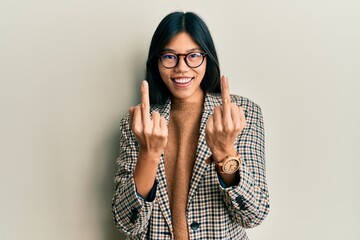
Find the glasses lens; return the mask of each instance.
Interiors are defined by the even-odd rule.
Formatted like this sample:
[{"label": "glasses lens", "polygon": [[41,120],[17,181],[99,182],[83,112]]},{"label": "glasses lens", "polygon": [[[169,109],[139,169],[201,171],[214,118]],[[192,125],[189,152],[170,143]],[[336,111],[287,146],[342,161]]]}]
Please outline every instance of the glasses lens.
[{"label": "glasses lens", "polygon": [[187,62],[190,68],[191,67],[197,67],[201,65],[203,61],[204,56],[203,55],[202,53],[189,53],[186,58]]},{"label": "glasses lens", "polygon": [[179,56],[185,56],[185,59],[184,59],[187,65],[192,68],[196,68],[200,66],[203,62],[204,61],[205,53],[197,52],[193,53],[185,54],[178,54],[178,55],[171,53],[165,53],[160,56],[160,60],[162,64],[165,68],[175,68],[179,61]]},{"label": "glasses lens", "polygon": [[175,54],[167,53],[162,55],[161,55],[160,59],[162,64],[163,64],[164,67],[169,68],[175,67],[177,63],[177,59],[178,59],[176,55]]}]

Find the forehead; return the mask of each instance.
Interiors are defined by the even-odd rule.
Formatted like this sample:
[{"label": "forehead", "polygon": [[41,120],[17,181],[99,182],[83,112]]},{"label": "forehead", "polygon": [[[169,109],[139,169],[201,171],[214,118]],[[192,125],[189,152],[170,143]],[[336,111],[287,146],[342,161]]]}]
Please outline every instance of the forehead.
[{"label": "forehead", "polygon": [[200,49],[200,47],[192,38],[189,34],[185,32],[182,32],[177,34],[165,45],[166,50],[167,49],[172,50],[176,52],[187,52],[191,50]]}]

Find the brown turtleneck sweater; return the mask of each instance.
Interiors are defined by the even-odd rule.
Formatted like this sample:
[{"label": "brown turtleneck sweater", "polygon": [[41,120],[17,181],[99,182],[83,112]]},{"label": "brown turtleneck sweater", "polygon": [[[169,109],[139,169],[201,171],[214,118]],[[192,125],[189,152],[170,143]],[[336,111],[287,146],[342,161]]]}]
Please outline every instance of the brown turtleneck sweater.
[{"label": "brown turtleneck sweater", "polygon": [[172,220],[174,235],[174,239],[178,240],[189,239],[188,232],[188,228],[186,218],[186,207],[192,174],[192,170],[195,162],[196,149],[198,144],[201,115],[203,107],[203,103],[171,103],[170,120],[168,126],[168,143],[164,150],[165,166],[165,170]]}]

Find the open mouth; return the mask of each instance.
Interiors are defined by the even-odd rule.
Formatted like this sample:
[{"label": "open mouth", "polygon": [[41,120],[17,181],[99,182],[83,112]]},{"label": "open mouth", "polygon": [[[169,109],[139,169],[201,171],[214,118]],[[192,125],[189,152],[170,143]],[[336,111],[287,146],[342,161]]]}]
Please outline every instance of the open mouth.
[{"label": "open mouth", "polygon": [[190,78],[188,77],[186,78],[171,78],[174,83],[178,86],[181,87],[185,87],[189,85],[190,85],[190,84],[194,78]]}]

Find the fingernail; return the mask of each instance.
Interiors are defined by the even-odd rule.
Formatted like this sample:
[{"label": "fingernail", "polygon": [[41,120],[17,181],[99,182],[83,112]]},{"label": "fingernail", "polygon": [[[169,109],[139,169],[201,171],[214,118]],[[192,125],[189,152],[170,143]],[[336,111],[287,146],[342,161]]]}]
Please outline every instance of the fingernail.
[{"label": "fingernail", "polygon": [[142,83],[143,88],[146,89],[148,86],[148,84],[146,80],[143,80]]},{"label": "fingernail", "polygon": [[226,75],[223,75],[223,82],[226,83],[227,83],[228,79]]}]

